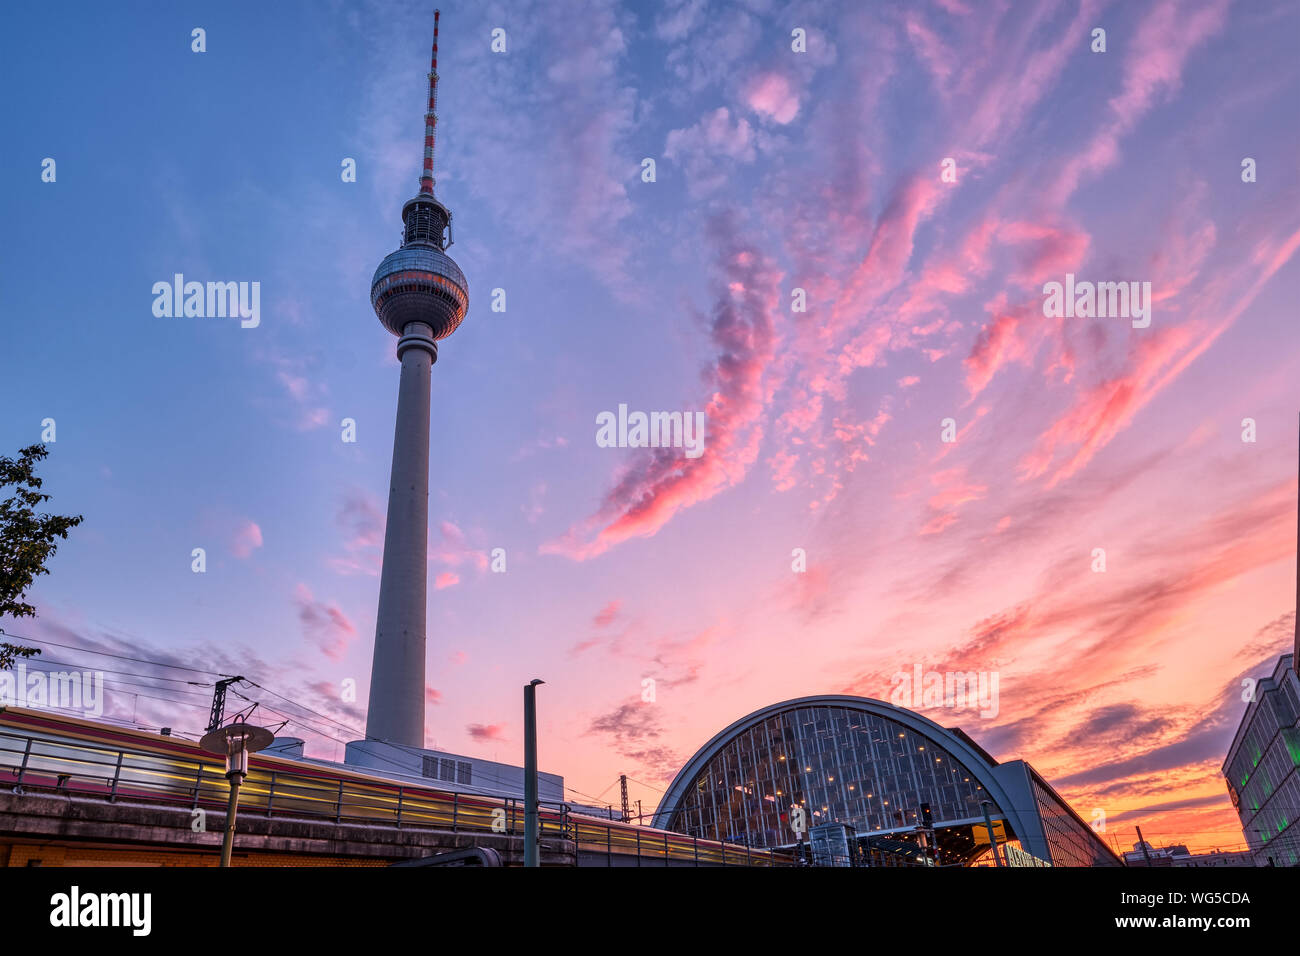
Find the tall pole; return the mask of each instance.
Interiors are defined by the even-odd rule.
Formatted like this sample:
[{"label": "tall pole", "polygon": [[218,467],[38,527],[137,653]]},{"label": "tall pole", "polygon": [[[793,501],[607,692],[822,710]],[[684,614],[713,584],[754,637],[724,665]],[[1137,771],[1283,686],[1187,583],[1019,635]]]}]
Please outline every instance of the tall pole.
[{"label": "tall pole", "polygon": [[1148,868],[1152,866],[1151,858],[1148,849],[1148,847],[1141,834],[1140,825],[1136,829],[1140,848],[1141,848],[1145,860],[1145,864]]},{"label": "tall pole", "polygon": [[626,823],[630,821],[630,811],[627,784],[627,778],[626,774],[620,774],[621,806],[622,821]]},{"label": "tall pole", "polygon": [[230,790],[227,809],[226,822],[221,855],[220,867],[230,867],[235,833],[239,790],[242,782],[243,775],[235,770],[227,774]]},{"label": "tall pole", "polygon": [[1001,868],[1004,864],[999,854],[996,835],[991,817],[989,807],[992,805],[990,800],[983,800],[982,807],[985,821],[989,836],[990,843],[996,866]]},{"label": "tall pole", "polygon": [[536,694],[536,686],[545,682],[535,679],[524,687],[524,704],[525,840],[524,867],[540,867],[539,850],[539,826]]},{"label": "tall pole", "polygon": [[229,794],[219,867],[230,867],[237,819],[238,798],[241,784],[249,769],[249,754],[266,748],[273,740],[273,733],[265,728],[249,725],[242,721],[206,733],[200,741],[200,746],[204,752],[225,755],[225,773],[229,786]]}]

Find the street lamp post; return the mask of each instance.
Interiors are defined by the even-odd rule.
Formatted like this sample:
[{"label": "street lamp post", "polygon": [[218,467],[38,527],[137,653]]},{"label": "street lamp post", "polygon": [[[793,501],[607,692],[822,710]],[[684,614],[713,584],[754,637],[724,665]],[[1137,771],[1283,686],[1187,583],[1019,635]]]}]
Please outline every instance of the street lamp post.
[{"label": "street lamp post", "polygon": [[524,687],[524,750],[525,838],[524,867],[540,867],[539,850],[539,825],[536,707],[536,686],[545,682],[539,679],[535,679]]},{"label": "street lamp post", "polygon": [[243,779],[248,774],[248,755],[264,749],[274,740],[272,733],[267,729],[240,722],[236,722],[224,727],[212,730],[201,739],[200,744],[205,751],[225,756],[226,775],[230,787],[220,864],[224,868],[230,866],[235,832],[239,790]]}]

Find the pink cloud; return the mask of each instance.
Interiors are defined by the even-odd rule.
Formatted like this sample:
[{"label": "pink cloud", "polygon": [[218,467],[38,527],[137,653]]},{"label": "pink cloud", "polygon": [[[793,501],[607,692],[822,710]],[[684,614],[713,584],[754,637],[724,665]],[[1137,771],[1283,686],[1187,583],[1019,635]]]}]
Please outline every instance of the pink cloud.
[{"label": "pink cloud", "polygon": [[[829,314],[822,313],[818,322],[806,326],[801,334],[810,340],[791,399],[778,420],[778,433],[787,436],[805,432],[816,445],[825,442],[822,399],[843,400],[846,381],[857,369],[883,363],[888,353],[909,345],[912,314],[890,309],[876,309],[905,281],[918,227],[931,215],[944,196],[935,177],[910,175],[896,185],[870,234],[866,251],[838,282],[822,294],[829,300]],[[840,460],[849,467],[861,458],[853,455]],[[787,473],[786,484],[793,478]]]},{"label": "pink cloud", "polygon": [[444,572],[437,575],[435,582],[435,590],[441,590],[454,586],[460,582],[459,576],[453,572]]},{"label": "pink cloud", "polygon": [[608,627],[615,619],[618,615],[621,607],[621,601],[617,600],[612,600],[599,610],[593,619],[593,624],[596,628],[601,629]]},{"label": "pink cloud", "polygon": [[231,544],[231,551],[237,558],[244,559],[248,558],[254,550],[263,547],[263,536],[259,525],[251,520],[245,519],[236,531]]},{"label": "pink cloud", "polygon": [[1145,330],[1148,334],[1135,338],[1124,369],[1081,391],[1067,410],[1041,435],[1034,449],[1020,461],[1021,478],[1039,478],[1055,462],[1058,449],[1068,455],[1049,480],[1049,487],[1078,472],[1155,396],[1213,344],[1246,309],[1273,275],[1300,250],[1300,228],[1290,234],[1271,237],[1257,242],[1250,260],[1238,266],[1235,275],[1222,277],[1210,294],[1202,297],[1196,309],[1181,324]]},{"label": "pink cloud", "polygon": [[[621,72],[628,50],[624,15],[610,3],[555,3],[549,15],[535,20],[530,43],[546,53],[540,69],[526,69],[509,78],[488,60],[467,58],[458,64],[464,97],[456,119],[463,133],[457,139],[463,158],[457,167],[473,194],[483,197],[511,229],[547,244],[548,251],[588,269],[622,296],[635,294],[628,267],[633,235],[621,227],[635,210],[627,187],[639,169],[631,155],[630,135],[637,126],[638,93]],[[404,172],[415,152],[405,139],[391,147]],[[537,160],[525,170],[511,158],[526,154]],[[377,100],[390,97],[387,87],[375,92]]]},{"label": "pink cloud", "polygon": [[1191,52],[1220,30],[1226,19],[1228,0],[1217,0],[1195,7],[1169,0],[1162,0],[1149,8],[1134,35],[1124,62],[1124,78],[1121,92],[1109,102],[1111,118],[1094,136],[1084,150],[1065,165],[1050,191],[1057,205],[1063,205],[1082,180],[1109,168],[1119,159],[1119,141],[1134,128],[1138,119],[1154,107],[1161,97],[1170,95],[1180,87],[1183,66]]},{"label": "pink cloud", "polygon": [[481,571],[486,570],[489,562],[487,551],[469,546],[464,531],[454,523],[448,520],[444,520],[439,523],[437,540],[431,544],[428,554],[429,560],[456,568],[469,564]]},{"label": "pink cloud", "polygon": [[[965,25],[964,44],[954,55],[969,65],[962,70],[961,96],[953,101],[959,121],[952,141],[966,145],[966,165],[976,162],[983,151],[1012,139],[1017,128],[1058,81],[1094,20],[1101,7],[1092,0],[1082,0],[1070,22],[1059,25],[1052,20],[1059,13],[1055,4],[1046,3],[1018,5],[1010,15],[974,18]],[[1056,42],[1043,46],[1043,36],[1055,36]]]},{"label": "pink cloud", "polygon": [[306,584],[300,583],[295,587],[294,598],[305,637],[314,642],[329,659],[338,660],[343,658],[350,642],[356,635],[355,627],[342,610],[334,604],[317,601]]},{"label": "pink cloud", "polygon": [[956,61],[954,53],[935,32],[928,27],[914,10],[908,10],[904,16],[905,29],[918,57],[933,77],[936,87],[940,93],[946,95]]},{"label": "pink cloud", "polygon": [[736,116],[733,123],[731,112],[725,107],[720,107],[703,117],[692,127],[672,130],[668,133],[664,150],[664,157],[684,163],[688,188],[692,196],[701,196],[726,183],[734,167],[733,162],[752,162],[756,156],[754,132],[748,121]]},{"label": "pink cloud", "polygon": [[351,550],[382,545],[385,521],[377,499],[369,493],[355,490],[347,494],[336,518],[337,522],[352,534],[346,545]]},{"label": "pink cloud", "polygon": [[923,535],[931,535],[940,533],[956,521],[959,520],[955,512],[946,512],[937,515],[930,519],[923,527],[920,533]]},{"label": "pink cloud", "polygon": [[720,107],[710,113],[706,114],[692,127],[672,130],[668,133],[663,154],[670,159],[694,152],[717,156],[723,156],[749,161],[755,156],[753,131],[748,121],[740,117],[735,117],[734,123],[730,111],[725,107]]},{"label": "pink cloud", "polygon": [[343,545],[344,554],[328,557],[325,562],[337,573],[343,575],[361,574],[378,575],[380,568],[380,559],[386,522],[378,499],[370,493],[357,489],[351,489],[345,493],[342,503],[335,517],[336,524],[343,530],[346,536]]},{"label": "pink cloud", "polygon": [[799,98],[787,76],[774,70],[758,74],[748,85],[744,94],[745,101],[752,110],[782,125],[790,123],[799,112]]},{"label": "pink cloud", "polygon": [[600,510],[582,525],[573,528],[561,539],[543,544],[542,553],[564,554],[578,560],[589,559],[630,538],[652,536],[679,511],[706,499],[741,481],[756,457],[762,434],[761,419],[766,399],[763,376],[774,351],[773,312],[779,297],[780,272],[761,252],[738,235],[730,217],[714,217],[709,232],[718,250],[721,274],[711,328],[711,340],[718,353],[705,374],[713,389],[705,410],[707,440],[703,456],[693,459],[683,457],[680,449],[663,448],[644,455],[626,471],[607,494]]},{"label": "pink cloud", "polygon": [[307,379],[300,375],[294,375],[282,368],[277,371],[277,377],[289,392],[292,397],[300,401],[306,397],[308,389]]},{"label": "pink cloud", "polygon": [[1085,259],[1091,240],[1087,233],[1073,226],[1020,221],[1002,223],[998,229],[997,237],[1007,243],[1026,246],[1022,268],[1010,281],[1040,294],[1043,281],[1053,278],[1063,279],[1065,273],[1076,269]]},{"label": "pink cloud", "polygon": [[777,450],[770,460],[772,467],[772,477],[775,489],[779,491],[785,491],[794,487],[797,481],[793,475],[793,470],[799,460],[798,456],[789,453],[784,450]]},{"label": "pink cloud", "polygon": [[966,369],[966,384],[972,396],[980,393],[1002,367],[1012,361],[1028,362],[1033,353],[1033,335],[1019,335],[1022,326],[1028,325],[1034,334],[1041,334],[1047,320],[1043,318],[1040,301],[1030,301],[1012,307],[993,302],[996,310],[992,321],[981,330],[964,362]]},{"label": "pink cloud", "polygon": [[330,419],[328,410],[323,403],[328,396],[328,388],[319,375],[315,375],[312,360],[293,354],[287,354],[274,350],[259,350],[257,354],[259,359],[271,365],[275,371],[275,377],[290,398],[293,414],[292,427],[305,432],[325,425]]},{"label": "pink cloud", "polygon": [[506,741],[505,733],[506,724],[469,724],[466,729],[470,737],[477,741]]},{"label": "pink cloud", "polygon": [[971,484],[961,484],[945,488],[930,498],[929,504],[931,508],[938,509],[952,508],[965,503],[982,499],[987,491],[987,487]]}]

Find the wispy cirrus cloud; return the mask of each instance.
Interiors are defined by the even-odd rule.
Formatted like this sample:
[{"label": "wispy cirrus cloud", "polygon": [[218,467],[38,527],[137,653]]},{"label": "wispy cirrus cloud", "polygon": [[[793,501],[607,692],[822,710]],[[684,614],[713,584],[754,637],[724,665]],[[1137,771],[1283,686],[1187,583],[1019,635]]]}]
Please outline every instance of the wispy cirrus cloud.
[{"label": "wispy cirrus cloud", "polygon": [[684,458],[678,448],[663,448],[639,455],[605,496],[600,509],[585,522],[542,547],[543,553],[562,554],[581,561],[593,557],[630,538],[651,536],[682,509],[709,498],[741,480],[756,457],[766,399],[764,376],[775,347],[773,319],[780,273],[766,256],[740,233],[733,216],[723,215],[713,218],[709,233],[717,250],[719,285],[711,316],[710,341],[717,351],[704,377],[713,390],[705,406],[707,445],[701,458]]},{"label": "wispy cirrus cloud", "polygon": [[346,491],[335,517],[336,526],[344,532],[343,554],[328,557],[325,562],[339,575],[365,574],[370,576],[379,575],[385,526],[386,522],[380,501],[374,494],[355,488]]},{"label": "wispy cirrus cloud", "polygon": [[341,660],[356,635],[355,626],[343,611],[335,604],[317,600],[308,586],[301,582],[295,586],[293,598],[298,610],[298,616],[305,638],[314,644],[331,660]]},{"label": "wispy cirrus cloud", "polygon": [[653,706],[642,703],[625,703],[611,711],[598,715],[591,720],[586,735],[606,738],[618,754],[646,768],[648,774],[660,780],[671,779],[680,765],[679,757],[673,749],[657,742],[665,733]]}]

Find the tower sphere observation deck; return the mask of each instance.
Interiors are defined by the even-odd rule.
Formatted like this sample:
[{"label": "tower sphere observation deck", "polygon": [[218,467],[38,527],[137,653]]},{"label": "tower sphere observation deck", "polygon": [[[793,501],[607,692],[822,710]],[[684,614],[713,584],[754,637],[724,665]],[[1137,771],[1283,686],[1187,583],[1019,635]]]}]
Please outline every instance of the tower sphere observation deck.
[{"label": "tower sphere observation deck", "polygon": [[459,267],[450,257],[434,246],[408,245],[396,250],[385,258],[377,269],[372,283],[371,301],[382,324],[393,334],[401,336],[409,323],[416,322],[427,324],[435,341],[451,335],[462,322],[468,307],[467,282]]}]

